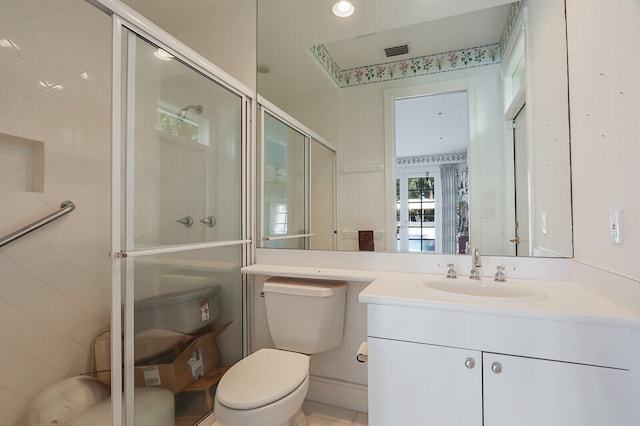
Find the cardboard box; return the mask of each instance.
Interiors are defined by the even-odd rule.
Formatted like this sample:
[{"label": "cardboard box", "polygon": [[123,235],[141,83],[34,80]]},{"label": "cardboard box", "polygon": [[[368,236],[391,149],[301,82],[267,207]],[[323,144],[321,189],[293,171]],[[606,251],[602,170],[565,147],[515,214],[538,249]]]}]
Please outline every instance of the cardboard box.
[{"label": "cardboard box", "polygon": [[186,387],[191,383],[204,376],[205,373],[219,364],[219,354],[216,342],[217,334],[213,331],[194,339],[173,361],[166,363],[152,364],[135,366],[134,373],[135,386],[159,386],[170,390],[176,393],[180,391]]},{"label": "cardboard box", "polygon": [[[219,354],[216,339],[226,328],[230,322],[200,335],[193,336],[185,348],[181,342],[182,349],[176,356],[176,350],[170,350],[157,354],[156,359],[148,357],[141,364],[134,367],[134,380],[135,386],[159,386],[170,390],[175,393],[179,392],[193,382],[204,376],[206,372],[219,365]],[[110,382],[110,341],[102,334],[96,340],[95,350],[96,362],[96,369],[101,380]]]},{"label": "cardboard box", "polygon": [[192,383],[175,395],[175,410],[176,420],[190,421],[192,425],[204,416],[213,411],[214,407],[215,394],[217,389],[217,385],[224,374],[229,368],[229,366],[219,366],[206,373],[204,377]]}]

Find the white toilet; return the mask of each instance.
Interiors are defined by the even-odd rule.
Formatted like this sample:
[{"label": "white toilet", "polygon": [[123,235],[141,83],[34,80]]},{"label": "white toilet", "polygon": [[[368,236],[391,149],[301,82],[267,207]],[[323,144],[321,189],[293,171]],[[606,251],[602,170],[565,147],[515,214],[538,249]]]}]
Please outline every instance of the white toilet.
[{"label": "white toilet", "polygon": [[263,288],[269,329],[277,349],[261,349],[245,358],[230,368],[219,382],[216,393],[214,411],[216,419],[220,426],[306,426],[305,417],[301,410],[309,385],[309,355],[333,349],[341,345],[344,322],[346,294],[346,284],[341,282],[295,280],[283,278],[273,278],[266,281]]}]

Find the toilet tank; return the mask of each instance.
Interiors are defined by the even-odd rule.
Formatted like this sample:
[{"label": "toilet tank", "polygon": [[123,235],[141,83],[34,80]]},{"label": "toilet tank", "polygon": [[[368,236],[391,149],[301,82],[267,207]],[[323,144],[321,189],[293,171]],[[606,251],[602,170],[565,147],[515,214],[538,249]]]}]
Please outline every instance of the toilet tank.
[{"label": "toilet tank", "polygon": [[347,285],[343,282],[281,278],[272,278],[264,282],[263,290],[269,329],[275,345],[278,348],[308,354],[323,352],[341,346],[344,324]]}]

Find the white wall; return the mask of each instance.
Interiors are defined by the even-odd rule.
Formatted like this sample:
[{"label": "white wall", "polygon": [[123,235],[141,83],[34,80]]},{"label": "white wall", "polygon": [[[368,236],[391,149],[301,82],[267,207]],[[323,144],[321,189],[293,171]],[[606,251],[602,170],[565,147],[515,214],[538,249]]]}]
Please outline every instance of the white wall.
[{"label": "white wall", "polygon": [[[567,12],[571,122],[571,139],[575,261],[586,263],[640,281],[638,262],[640,258],[640,219],[640,192],[637,185],[640,180],[640,142],[640,121],[638,115],[640,100],[640,84],[638,77],[640,58],[635,53],[640,47],[640,2],[626,0],[610,3],[590,2],[588,6],[577,0],[567,0]],[[608,229],[608,214],[611,207],[622,208],[622,245],[616,245],[610,241]]]},{"label": "white wall", "polygon": [[124,0],[123,2],[131,7],[225,71],[233,76],[252,90],[256,90],[256,29],[257,6],[255,0],[220,0],[213,2],[187,2],[176,0],[167,0],[160,3],[155,0]]},{"label": "white wall", "polygon": [[[44,142],[44,191],[40,192],[7,190],[5,184],[14,177],[3,175],[0,185],[0,235],[4,235],[58,209],[62,200],[71,200],[78,206],[72,213],[0,249],[0,411],[2,424],[14,425],[31,399],[43,389],[65,377],[91,371],[92,337],[100,330],[109,327],[110,297],[110,212],[111,22],[108,16],[80,0],[69,0],[43,3],[37,0],[3,2],[0,17],[0,38],[11,41],[15,47],[0,47],[0,132]],[[0,144],[0,157],[7,155]]]}]

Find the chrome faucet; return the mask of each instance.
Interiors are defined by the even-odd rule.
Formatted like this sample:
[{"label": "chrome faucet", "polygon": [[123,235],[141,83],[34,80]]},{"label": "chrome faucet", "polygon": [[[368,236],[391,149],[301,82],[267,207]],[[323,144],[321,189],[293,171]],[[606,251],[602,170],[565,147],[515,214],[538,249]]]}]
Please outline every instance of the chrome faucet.
[{"label": "chrome faucet", "polygon": [[479,268],[482,266],[481,263],[481,258],[478,249],[473,249],[472,254],[472,268],[470,272],[469,279],[479,280],[480,278],[478,267]]},{"label": "chrome faucet", "polygon": [[505,272],[505,267],[503,266],[497,266],[497,271],[495,275],[494,281],[502,282],[506,281],[505,275],[504,270]]},{"label": "chrome faucet", "polygon": [[456,275],[455,267],[453,263],[448,263],[450,264],[447,264],[448,269],[446,277],[449,278],[457,278],[457,273]]}]

